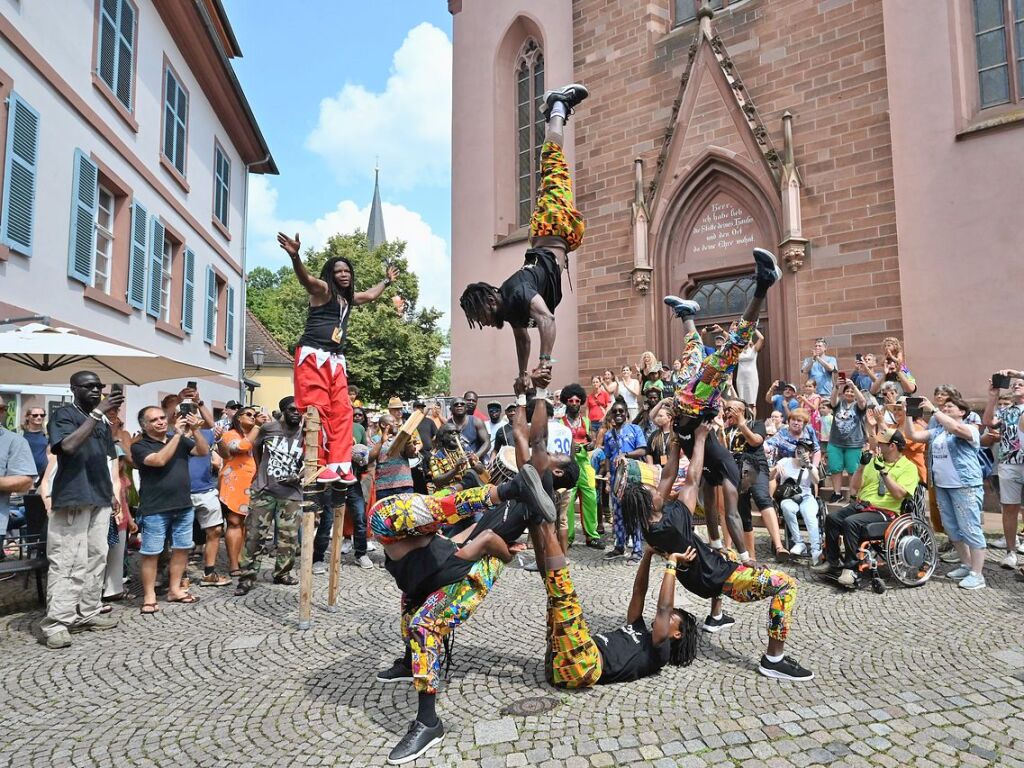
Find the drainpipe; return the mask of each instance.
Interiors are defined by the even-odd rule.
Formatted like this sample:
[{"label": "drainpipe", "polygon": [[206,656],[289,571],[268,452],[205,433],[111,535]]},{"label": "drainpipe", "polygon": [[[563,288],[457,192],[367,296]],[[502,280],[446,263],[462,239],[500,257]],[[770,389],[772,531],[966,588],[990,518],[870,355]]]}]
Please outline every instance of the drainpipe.
[{"label": "drainpipe", "polygon": [[238,348],[240,352],[238,364],[238,374],[239,402],[245,402],[244,372],[246,349],[246,332],[247,324],[245,320],[247,293],[247,248],[248,232],[247,228],[249,195],[250,167],[261,165],[270,161],[271,157],[269,153],[263,159],[245,165],[245,185],[243,199],[242,221],[243,225],[243,237],[241,247],[241,267],[242,271],[240,313],[242,321],[239,334],[241,342]]}]

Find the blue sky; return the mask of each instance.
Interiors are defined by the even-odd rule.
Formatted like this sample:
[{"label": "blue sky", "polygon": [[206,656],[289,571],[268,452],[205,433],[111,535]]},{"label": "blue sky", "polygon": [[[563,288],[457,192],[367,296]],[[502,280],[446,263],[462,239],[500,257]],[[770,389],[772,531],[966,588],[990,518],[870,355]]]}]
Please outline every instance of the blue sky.
[{"label": "blue sky", "polygon": [[249,264],[276,267],[286,263],[272,238],[279,228],[300,232],[304,244],[319,245],[332,234],[365,227],[372,192],[374,159],[379,155],[387,237],[406,239],[411,266],[421,277],[422,301],[447,311],[449,298],[451,17],[443,0],[391,0],[379,3],[358,3],[351,0],[305,0],[289,3],[267,0],[223,0],[244,56],[233,63],[281,172],[280,176],[254,177],[250,193]]}]

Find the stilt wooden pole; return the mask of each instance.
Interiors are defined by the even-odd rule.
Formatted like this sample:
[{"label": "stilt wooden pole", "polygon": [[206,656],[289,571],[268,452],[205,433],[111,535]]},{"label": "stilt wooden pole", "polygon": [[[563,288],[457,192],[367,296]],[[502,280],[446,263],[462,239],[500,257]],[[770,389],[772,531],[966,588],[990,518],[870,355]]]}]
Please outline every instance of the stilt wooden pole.
[{"label": "stilt wooden pole", "polygon": [[[305,630],[311,626],[312,591],[312,567],[315,508],[311,501],[305,499],[302,504],[301,521],[301,544],[299,586],[299,613],[298,628]],[[315,408],[311,406],[306,408],[304,431],[303,485],[306,497],[316,494],[315,484],[318,467],[318,447],[320,440],[320,418]]]},{"label": "stilt wooden pole", "polygon": [[336,506],[333,524],[330,555],[327,610],[334,613],[337,609],[336,605],[340,566],[340,550],[347,507],[347,503],[341,505],[340,514]]}]

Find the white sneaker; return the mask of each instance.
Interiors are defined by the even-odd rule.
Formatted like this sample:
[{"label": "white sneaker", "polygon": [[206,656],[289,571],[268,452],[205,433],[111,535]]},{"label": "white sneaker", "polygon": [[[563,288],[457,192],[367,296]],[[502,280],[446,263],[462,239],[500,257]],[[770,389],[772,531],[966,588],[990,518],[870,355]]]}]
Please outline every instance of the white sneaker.
[{"label": "white sneaker", "polygon": [[317,575],[324,575],[327,571],[326,564],[323,562],[315,562],[312,567],[312,574]]},{"label": "white sneaker", "polygon": [[1005,536],[1002,536],[990,542],[989,542],[988,546],[993,548],[1000,549],[1006,549],[1006,540]]},{"label": "white sneaker", "polygon": [[378,551],[378,545],[372,540],[367,540],[367,552]]},{"label": "white sneaker", "polygon": [[1001,567],[1008,569],[1016,569],[1018,565],[1018,559],[1017,554],[1013,552],[1009,552],[1000,562]]},{"label": "white sneaker", "polygon": [[345,555],[351,553],[353,548],[353,543],[351,538],[347,538],[343,540],[341,547],[341,554]]},{"label": "white sneaker", "polygon": [[806,551],[806,545],[801,541],[793,545],[789,550],[791,556],[798,557],[803,555]]},{"label": "white sneaker", "polygon": [[848,588],[853,588],[856,584],[856,578],[854,572],[850,569],[843,569],[837,580],[837,583]]},{"label": "white sneaker", "polygon": [[970,575],[970,569],[966,566],[962,565],[957,568],[947,573],[946,577],[952,580],[959,581]]},{"label": "white sneaker", "polygon": [[981,589],[986,587],[986,582],[984,576],[980,574],[976,574],[972,572],[967,576],[959,581],[959,587],[968,590],[974,590]]},{"label": "white sneaker", "polygon": [[356,559],[356,562],[359,567],[363,569],[373,569],[374,565],[367,555],[363,555]]}]

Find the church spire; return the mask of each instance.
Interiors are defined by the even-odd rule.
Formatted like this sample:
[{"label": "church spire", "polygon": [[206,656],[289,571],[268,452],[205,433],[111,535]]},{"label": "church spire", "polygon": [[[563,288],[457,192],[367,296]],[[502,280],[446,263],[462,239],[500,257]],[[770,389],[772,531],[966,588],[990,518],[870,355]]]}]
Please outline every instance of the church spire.
[{"label": "church spire", "polygon": [[375,166],[375,182],[372,202],[367,229],[367,238],[368,244],[371,249],[375,249],[386,241],[386,237],[382,212],[382,207],[379,190],[379,166]]}]

